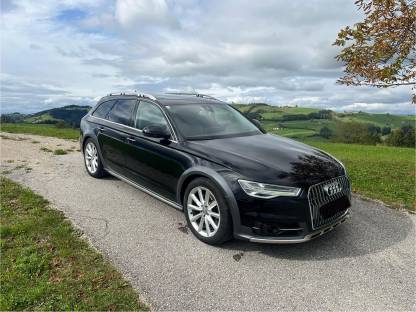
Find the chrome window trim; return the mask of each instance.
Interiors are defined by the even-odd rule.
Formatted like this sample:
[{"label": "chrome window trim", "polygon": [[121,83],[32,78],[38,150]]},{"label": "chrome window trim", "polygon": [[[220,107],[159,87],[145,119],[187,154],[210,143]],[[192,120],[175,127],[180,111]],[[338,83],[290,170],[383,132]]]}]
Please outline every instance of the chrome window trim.
[{"label": "chrome window trim", "polygon": [[[89,115],[90,118],[95,119],[101,120],[105,122],[111,123],[125,128],[138,132],[141,134],[143,133],[143,131],[139,129],[122,124],[118,123],[105,119],[91,115]],[[178,143],[177,139],[169,139],[169,141],[174,143]],[[170,129],[171,134],[174,134],[174,137],[176,138],[176,134],[175,134],[173,129]],[[93,119],[92,121],[94,121]]]}]

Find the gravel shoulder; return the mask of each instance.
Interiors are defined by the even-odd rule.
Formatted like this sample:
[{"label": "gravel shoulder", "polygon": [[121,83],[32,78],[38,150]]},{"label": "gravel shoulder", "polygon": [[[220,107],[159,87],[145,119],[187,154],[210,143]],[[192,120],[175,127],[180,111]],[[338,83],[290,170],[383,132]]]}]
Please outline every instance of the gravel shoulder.
[{"label": "gravel shoulder", "polygon": [[[130,281],[154,310],[401,310],[406,311],[415,310],[416,268],[416,234],[415,230],[416,216],[389,208],[379,203],[364,200],[354,196],[351,219],[330,233],[305,244],[297,245],[264,245],[233,241],[221,247],[212,247],[199,242],[184,225],[185,221],[182,213],[117,179],[110,177],[100,180],[89,177],[85,171],[81,154],[75,141],[29,135],[4,133],[1,139],[1,173],[17,182],[29,187],[51,201],[56,208],[63,211],[68,218],[83,231],[93,245],[109,258],[112,262]],[[41,147],[53,149],[73,150],[65,155],[54,155]]]}]

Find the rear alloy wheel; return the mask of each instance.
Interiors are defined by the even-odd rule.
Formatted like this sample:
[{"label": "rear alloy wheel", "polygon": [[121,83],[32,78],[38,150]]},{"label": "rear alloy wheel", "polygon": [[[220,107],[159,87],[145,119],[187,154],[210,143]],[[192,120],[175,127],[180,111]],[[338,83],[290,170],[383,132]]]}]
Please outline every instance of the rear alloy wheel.
[{"label": "rear alloy wheel", "polygon": [[87,142],[85,145],[84,151],[84,155],[85,165],[88,173],[92,176],[96,178],[100,178],[104,175],[104,171],[98,152],[97,148],[93,141],[89,138]]},{"label": "rear alloy wheel", "polygon": [[186,218],[189,227],[196,237],[202,241],[211,244],[220,244],[230,239],[232,232],[231,217],[227,206],[223,196],[219,189],[209,179],[199,178],[189,184],[186,191],[184,204]]}]

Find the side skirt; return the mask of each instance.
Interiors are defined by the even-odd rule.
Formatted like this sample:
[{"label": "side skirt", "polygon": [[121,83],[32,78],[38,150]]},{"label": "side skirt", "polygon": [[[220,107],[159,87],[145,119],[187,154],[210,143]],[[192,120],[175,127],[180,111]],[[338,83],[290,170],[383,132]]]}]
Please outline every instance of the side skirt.
[{"label": "side skirt", "polygon": [[142,191],[152,196],[169,205],[177,209],[182,211],[184,208],[177,203],[172,201],[153,191],[135,182],[134,182],[127,178],[117,173],[110,169],[106,168],[105,169],[106,171],[117,178],[125,182]]}]

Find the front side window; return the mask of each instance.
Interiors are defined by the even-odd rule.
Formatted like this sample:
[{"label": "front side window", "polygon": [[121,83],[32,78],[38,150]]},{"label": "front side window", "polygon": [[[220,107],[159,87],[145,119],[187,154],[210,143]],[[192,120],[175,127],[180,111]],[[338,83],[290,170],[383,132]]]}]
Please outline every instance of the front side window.
[{"label": "front side window", "polygon": [[227,104],[215,104],[197,103],[195,104],[177,104],[166,107],[173,121],[180,132],[186,139],[193,140],[226,137],[261,134],[261,131],[251,122],[241,114]]},{"label": "front side window", "polygon": [[111,100],[102,103],[98,106],[92,114],[92,116],[105,119],[107,115],[113,106],[116,101],[117,100]]},{"label": "front side window", "polygon": [[125,125],[129,125],[132,123],[130,123],[133,113],[135,107],[136,101],[135,99],[121,99],[123,100],[118,100],[117,102],[109,113],[108,116],[108,120]]},{"label": "front side window", "polygon": [[160,109],[155,105],[148,102],[141,101],[136,114],[135,125],[136,128],[141,130],[145,127],[151,125],[156,125],[164,127],[168,127],[167,121],[166,121],[165,117]]}]

